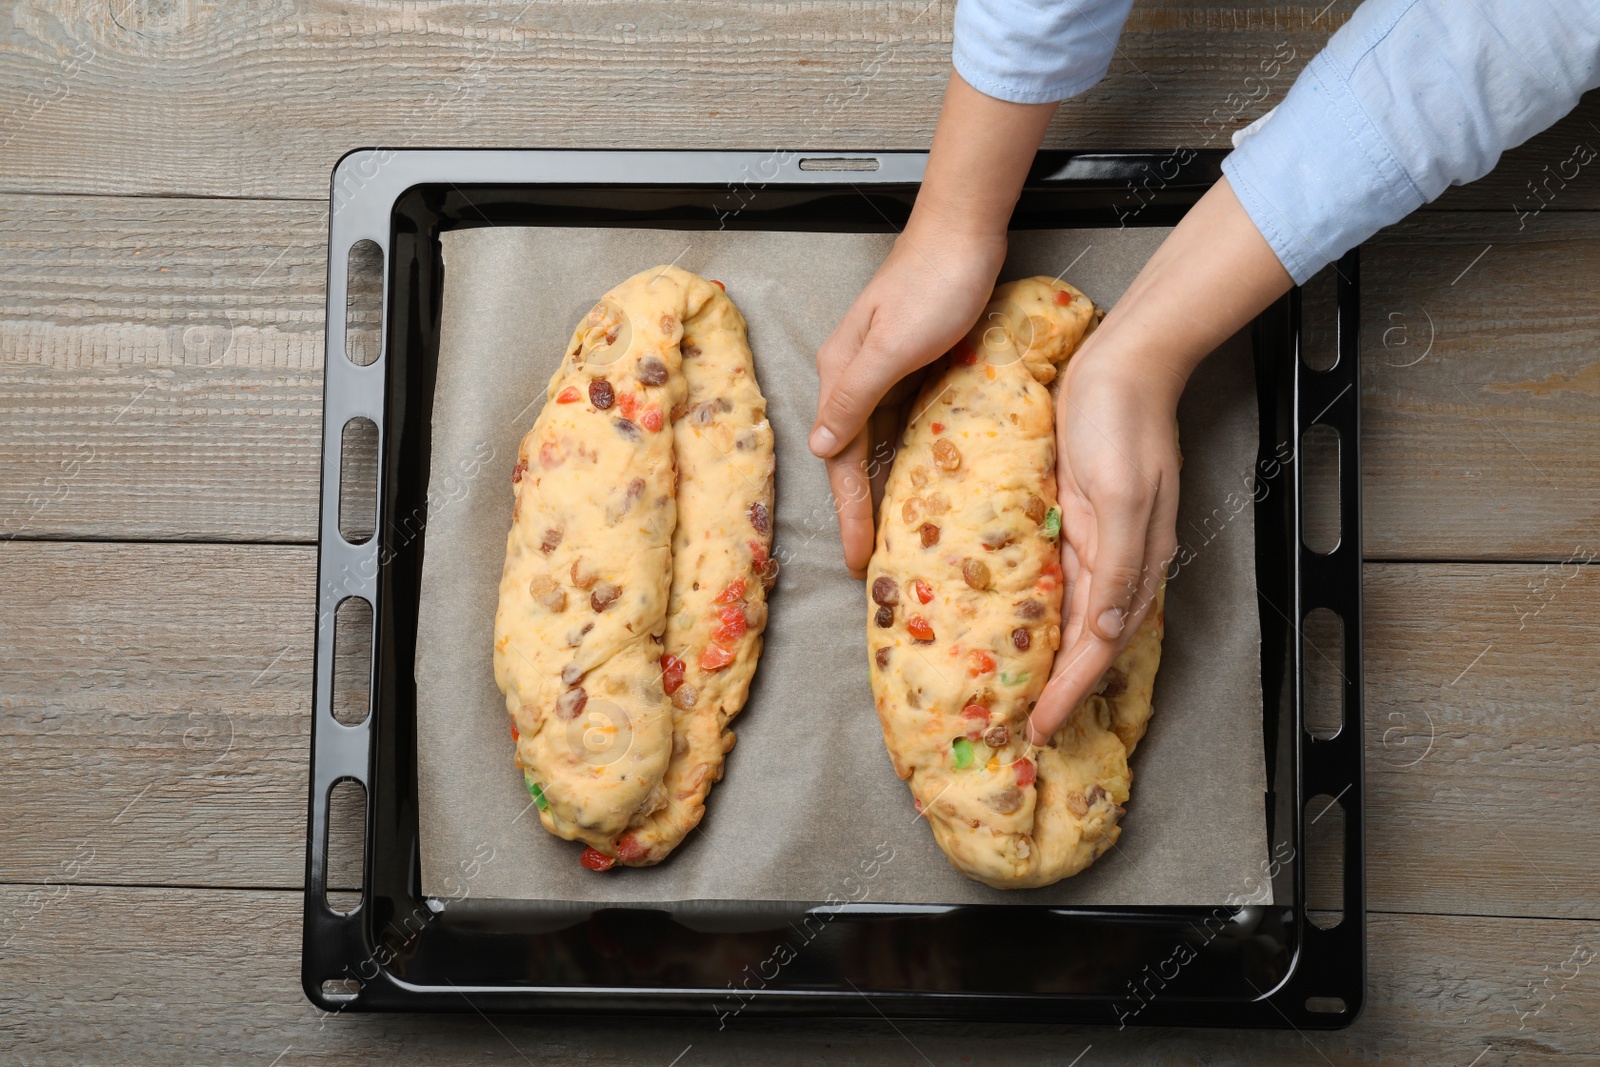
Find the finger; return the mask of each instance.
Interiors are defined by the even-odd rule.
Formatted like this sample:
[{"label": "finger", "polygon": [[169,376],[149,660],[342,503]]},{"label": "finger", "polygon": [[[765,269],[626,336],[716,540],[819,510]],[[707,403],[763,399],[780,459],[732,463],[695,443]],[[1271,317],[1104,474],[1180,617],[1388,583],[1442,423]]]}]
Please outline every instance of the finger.
[{"label": "finger", "polygon": [[[1177,505],[1176,478],[1161,484],[1174,486],[1170,491],[1159,493],[1146,530],[1146,550],[1140,577],[1119,638],[1110,642],[1082,624],[1092,599],[1083,582],[1069,592],[1071,617],[1063,630],[1063,649],[1053,665],[1052,678],[1039,698],[1029,720],[1029,741],[1036,745],[1046,744],[1051,734],[1062,726],[1095,689],[1152,608],[1168,566],[1176,554],[1175,520]],[[1071,545],[1064,545],[1063,556],[1073,552]]]},{"label": "finger", "polygon": [[892,405],[894,394],[904,388],[911,379],[906,379],[890,393],[883,404],[873,412],[863,433],[868,444],[867,471],[871,482],[873,513],[876,514],[881,505],[897,452],[896,442],[902,437],[906,421],[899,407]]},{"label": "finger", "polygon": [[1068,497],[1063,500],[1062,545],[1062,560],[1064,583],[1064,592],[1062,604],[1062,645],[1069,648],[1076,644],[1082,631],[1089,587],[1090,570],[1084,561],[1091,558],[1094,535],[1094,519],[1080,498]]},{"label": "finger", "polygon": [[1155,494],[1147,494],[1138,486],[1130,486],[1113,496],[1096,501],[1095,554],[1090,562],[1091,582],[1085,612],[1085,627],[1104,641],[1116,643],[1127,632],[1129,616],[1141,579]]},{"label": "finger", "polygon": [[1133,633],[1153,607],[1158,592],[1177,553],[1175,522],[1178,502],[1177,479],[1174,472],[1161,479],[1162,490],[1158,493],[1146,533],[1146,551],[1139,586],[1128,623],[1125,627],[1119,645],[1125,648]]},{"label": "finger", "polygon": [[[1080,562],[1077,567],[1078,577],[1066,593],[1062,609],[1064,620],[1059,650],[1052,663],[1051,680],[1071,671],[1078,672],[1106,659],[1102,655],[1091,654],[1086,662],[1084,655],[1088,639],[1101,640],[1085,623],[1092,579],[1092,570]],[[1069,678],[1069,690],[1053,689],[1046,701],[1047,719],[1051,721],[1050,731],[1059,728],[1060,724],[1068,719],[1087,694],[1098,682],[1097,678],[1088,675],[1085,689]],[[1091,526],[1087,550],[1092,552],[1094,535]],[[1116,642],[1101,642],[1112,647],[1111,655],[1114,659]],[[1076,556],[1077,552],[1068,545],[1064,552]],[[1048,730],[1041,736],[1048,737]]]},{"label": "finger", "polygon": [[875,333],[871,327],[855,355],[837,374],[819,404],[819,415],[808,442],[814,454],[825,457],[833,455],[860,434],[872,412],[893,386],[907,373],[920,365],[907,360],[902,353],[892,352],[885,347],[882,328]]},{"label": "finger", "polygon": [[871,306],[859,297],[817,352],[817,362],[819,377],[818,410],[820,416],[822,402],[831,391],[840,374],[856,356],[866,335],[872,317]]},{"label": "finger", "polygon": [[1057,669],[1041,693],[1028,721],[1028,737],[1031,744],[1044,746],[1049,739],[1093,691],[1118,654],[1116,643],[1101,639],[1087,628],[1076,645],[1063,647],[1057,658]]},{"label": "finger", "polygon": [[[1079,590],[1079,583],[1084,574],[1080,556],[1071,543],[1064,538],[1061,542],[1061,562],[1063,573],[1064,592],[1062,606],[1062,631],[1064,640],[1080,620],[1073,617],[1072,608],[1075,595]],[[1071,640],[1066,642],[1075,641],[1077,635],[1073,634]]]},{"label": "finger", "polygon": [[866,434],[859,434],[848,443],[843,450],[825,462],[838,520],[846,565],[853,578],[864,579],[874,542],[871,489],[866,460],[869,447]]}]

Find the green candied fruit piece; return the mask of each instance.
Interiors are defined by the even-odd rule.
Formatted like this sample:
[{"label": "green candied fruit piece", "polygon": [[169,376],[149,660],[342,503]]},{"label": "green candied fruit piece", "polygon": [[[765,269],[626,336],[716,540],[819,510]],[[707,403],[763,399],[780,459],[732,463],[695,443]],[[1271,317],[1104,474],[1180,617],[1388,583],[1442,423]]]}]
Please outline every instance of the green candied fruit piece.
[{"label": "green candied fruit piece", "polygon": [[1061,510],[1057,507],[1052,507],[1047,511],[1043,527],[1046,536],[1053,540],[1059,537],[1061,526]]},{"label": "green candied fruit piece", "polygon": [[1011,685],[1019,685],[1026,684],[1030,677],[1029,672],[1020,672],[1002,671],[1000,677],[1002,684]]},{"label": "green candied fruit piece", "polygon": [[534,802],[540,810],[548,810],[548,801],[539,783],[533,780],[530,774],[525,771],[525,782]]},{"label": "green candied fruit piece", "polygon": [[953,766],[957,769],[967,768],[973,761],[974,753],[972,742],[964,737],[957,738],[952,742],[953,760]]}]

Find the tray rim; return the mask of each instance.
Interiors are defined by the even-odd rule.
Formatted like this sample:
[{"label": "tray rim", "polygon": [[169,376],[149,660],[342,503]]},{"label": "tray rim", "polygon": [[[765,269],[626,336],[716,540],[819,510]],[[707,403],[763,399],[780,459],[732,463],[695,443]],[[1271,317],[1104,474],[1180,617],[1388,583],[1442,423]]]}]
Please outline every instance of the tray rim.
[{"label": "tray rim", "polygon": [[[331,710],[333,608],[350,595],[365,598],[373,608],[375,654],[382,584],[381,537],[352,546],[338,533],[340,439],[347,419],[364,415],[379,428],[380,455],[389,456],[384,421],[395,280],[393,214],[401,199],[423,186],[692,186],[766,188],[837,186],[844,172],[853,184],[915,187],[927,158],[924,152],[445,149],[356,149],[340,159],[330,179],[329,254],[322,490],[318,556],[318,612],[302,976],[306,996],[325,1010],[468,1010],[468,1004],[444,1004],[436,988],[409,983],[383,966],[383,997],[376,979],[352,997],[327,994],[316,974],[329,946],[375,954],[370,938],[350,936],[368,917],[373,878],[375,712],[354,728],[333,721]],[[1339,420],[1345,460],[1340,465],[1342,541],[1326,557],[1309,552],[1300,536],[1301,477],[1294,462],[1291,524],[1299,581],[1291,591],[1299,619],[1315,607],[1330,607],[1345,619],[1344,728],[1332,739],[1311,738],[1301,715],[1303,674],[1298,641],[1289,651],[1293,688],[1295,797],[1337,791],[1346,814],[1344,922],[1325,932],[1305,921],[1303,864],[1293,857],[1294,905],[1300,937],[1289,971],[1277,987],[1250,1001],[1210,1002],[1201,1013],[1168,1011],[1183,997],[1156,999],[1133,1023],[1339,1028],[1353,1022],[1364,1000],[1365,948],[1360,692],[1359,390],[1356,386],[1357,252],[1339,263],[1338,363],[1327,372],[1309,371],[1299,355],[1300,290],[1283,301],[1292,353],[1295,396],[1322,406],[1309,420],[1310,403],[1292,404],[1293,441],[1312,423]],[[1061,186],[1111,188],[1159,173],[1168,203],[1134,225],[1156,225],[1171,216],[1170,196],[1191,201],[1215,179],[1223,152],[1192,151],[1179,165],[1175,152],[1040,152],[1028,188]],[[368,803],[363,905],[345,917],[330,911],[323,900],[327,789],[343,778],[362,782]],[[605,1010],[675,1013],[703,1001],[706,990],[604,986],[535,987],[459,986],[487,1000],[492,1010]],[[374,242],[385,254],[380,356],[363,368],[345,358],[346,249],[362,239]],[[906,1017],[927,1016],[927,1004],[946,1001],[956,1009],[939,1017],[966,1017],[965,1005],[1008,1016],[1077,1022],[1096,1021],[1064,1009],[1079,1001],[1103,1004],[1104,996],[875,991],[872,996],[898,1010],[903,1000],[920,1002]],[[1344,967],[1345,1012],[1314,1014],[1284,998],[1303,983],[1306,953],[1354,952],[1356,983]],[[770,1008],[836,1015],[860,1012],[853,996],[822,990],[761,990],[751,1000]],[[874,172],[806,169],[802,159],[876,160]],[[1143,913],[1173,914],[1183,909],[1039,908],[1043,910],[1132,918]],[[1292,812],[1295,840],[1304,842],[1303,803]],[[387,461],[379,464],[379,501],[383,500]],[[968,905],[979,910],[1033,905]],[[606,1005],[587,1006],[589,996],[600,996]],[[371,698],[378,698],[375,664]]]}]

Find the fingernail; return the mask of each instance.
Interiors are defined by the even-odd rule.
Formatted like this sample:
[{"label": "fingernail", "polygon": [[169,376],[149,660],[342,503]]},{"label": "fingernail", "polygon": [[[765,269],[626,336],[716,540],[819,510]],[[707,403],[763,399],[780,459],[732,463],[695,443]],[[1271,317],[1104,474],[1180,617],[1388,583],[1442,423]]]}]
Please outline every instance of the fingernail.
[{"label": "fingernail", "polygon": [[1106,636],[1113,639],[1119,636],[1123,627],[1122,613],[1113,607],[1103,611],[1097,620],[1097,628]]},{"label": "fingernail", "polygon": [[838,443],[834,434],[825,426],[818,426],[813,432],[809,440],[809,446],[812,452],[819,456],[823,456],[833,451]]}]

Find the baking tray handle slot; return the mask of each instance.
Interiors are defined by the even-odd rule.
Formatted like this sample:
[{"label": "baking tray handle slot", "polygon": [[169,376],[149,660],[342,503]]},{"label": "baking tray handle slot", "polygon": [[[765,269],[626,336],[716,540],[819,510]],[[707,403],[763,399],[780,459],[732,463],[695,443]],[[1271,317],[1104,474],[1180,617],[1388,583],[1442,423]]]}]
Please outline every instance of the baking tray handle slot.
[{"label": "baking tray handle slot", "polygon": [[[1303,632],[1294,652],[1301,770],[1296,836],[1303,850],[1328,832],[1334,808],[1343,813],[1342,827],[1335,826],[1326,844],[1336,860],[1327,874],[1338,883],[1313,885],[1318,892],[1307,896],[1307,863],[1298,865],[1295,890],[1299,899],[1314,907],[1318,897],[1340,900],[1341,919],[1309,917],[1301,925],[1301,952],[1293,975],[1271,998],[1294,1025],[1319,1028],[1347,1024],[1362,1007],[1365,987],[1365,891],[1364,880],[1362,654],[1358,251],[1350,251],[1334,267],[1337,359],[1311,367],[1299,352],[1299,340],[1307,336],[1299,292],[1291,303],[1296,338],[1294,439],[1301,442],[1313,427],[1327,427],[1338,435],[1336,529],[1331,549],[1316,552],[1296,529],[1300,575],[1297,615]],[[1336,672],[1337,730],[1307,720],[1309,675]],[[1303,640],[1314,613],[1336,615],[1343,637],[1324,673],[1308,661],[1320,654]],[[1308,498],[1306,463],[1293,464],[1298,524],[1316,500]]]}]

